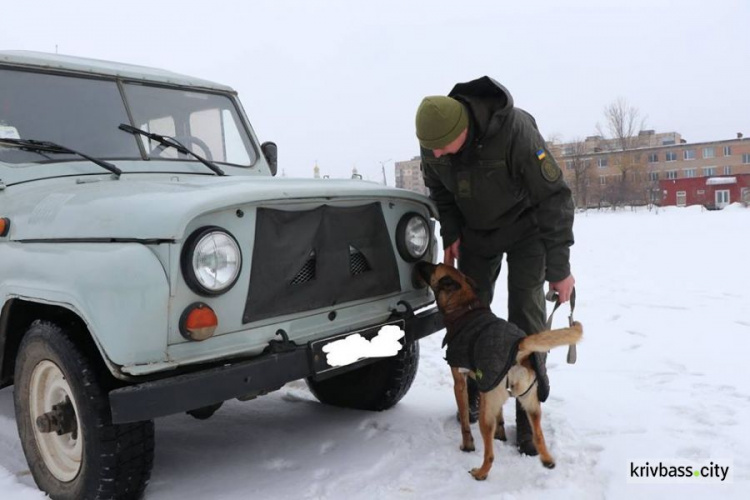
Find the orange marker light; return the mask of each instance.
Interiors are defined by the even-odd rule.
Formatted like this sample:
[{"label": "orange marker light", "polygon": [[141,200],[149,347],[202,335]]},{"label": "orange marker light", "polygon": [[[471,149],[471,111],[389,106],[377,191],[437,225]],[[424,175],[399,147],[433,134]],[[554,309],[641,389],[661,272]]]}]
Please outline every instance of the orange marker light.
[{"label": "orange marker light", "polygon": [[6,218],[0,218],[0,237],[6,236],[8,234],[10,227],[10,219]]},{"label": "orange marker light", "polygon": [[195,341],[201,341],[210,338],[214,333],[218,325],[218,319],[214,311],[208,306],[201,303],[197,303],[188,307],[183,314],[180,323],[180,332],[187,339]]}]

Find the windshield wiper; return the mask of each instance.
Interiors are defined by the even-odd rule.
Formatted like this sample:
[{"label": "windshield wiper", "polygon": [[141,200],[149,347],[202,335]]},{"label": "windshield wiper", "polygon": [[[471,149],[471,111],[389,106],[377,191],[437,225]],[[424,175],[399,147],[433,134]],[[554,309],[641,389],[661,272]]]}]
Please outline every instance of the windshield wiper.
[{"label": "windshield wiper", "polygon": [[179,152],[191,156],[199,161],[209,168],[218,175],[225,176],[225,172],[215,164],[202,156],[195,153],[181,143],[175,138],[145,131],[127,124],[119,124],[119,129],[134,135],[141,135],[153,140],[166,147],[170,147],[175,149]]},{"label": "windshield wiper", "polygon": [[119,179],[122,172],[118,167],[106,161],[92,157],[86,154],[58,144],[53,142],[27,139],[0,138],[0,144],[9,144],[21,149],[39,153],[44,152],[56,154],[74,154],[94,163],[111,172]]}]

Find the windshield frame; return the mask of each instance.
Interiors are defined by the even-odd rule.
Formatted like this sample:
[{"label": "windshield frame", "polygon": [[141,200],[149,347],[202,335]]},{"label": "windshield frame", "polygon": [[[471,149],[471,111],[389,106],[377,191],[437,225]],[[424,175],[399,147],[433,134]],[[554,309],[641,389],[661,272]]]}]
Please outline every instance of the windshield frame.
[{"label": "windshield frame", "polygon": [[[259,145],[237,96],[237,92],[229,90],[223,91],[218,89],[182,84],[172,84],[147,79],[92,73],[82,71],[51,68],[0,62],[0,70],[21,72],[114,83],[129,123],[135,127],[132,108],[125,91],[125,85],[130,84],[179,91],[207,94],[228,99],[237,123],[237,130],[240,135],[245,134],[243,145],[248,148],[249,164],[242,164],[216,160],[215,163],[245,170],[251,170],[258,166],[261,157]],[[154,158],[149,156],[141,140],[136,136],[131,137],[136,142],[137,154],[125,156],[117,156],[97,155],[97,157],[111,161],[133,161],[193,163],[200,163],[195,159],[190,157],[186,158]],[[14,167],[75,162],[79,162],[80,158],[74,155],[61,155],[60,158],[43,158],[20,162],[1,162],[3,166]],[[47,138],[29,137],[28,139],[44,140]],[[119,124],[112,124],[116,131]],[[153,172],[165,172],[161,168]],[[120,130],[115,133],[125,133]]]},{"label": "windshield frame", "polygon": [[[131,78],[121,78],[116,79],[128,116],[129,124],[136,128],[140,128],[135,122],[132,108],[125,89],[125,85],[136,85],[144,87],[158,88],[170,90],[179,90],[212,95],[227,98],[231,103],[235,114],[239,122],[239,132],[244,133],[248,141],[248,145],[251,149],[252,155],[250,164],[244,164],[215,160],[210,160],[215,164],[247,169],[255,167],[260,159],[260,150],[255,137],[252,132],[243,110],[239,103],[236,92],[224,92],[214,89],[195,87],[187,87],[183,85],[172,85],[162,82],[154,82],[146,80],[138,80]],[[194,158],[160,158],[156,159],[148,155],[142,140],[134,135],[143,159],[147,161],[161,161],[170,162],[199,161]]]}]

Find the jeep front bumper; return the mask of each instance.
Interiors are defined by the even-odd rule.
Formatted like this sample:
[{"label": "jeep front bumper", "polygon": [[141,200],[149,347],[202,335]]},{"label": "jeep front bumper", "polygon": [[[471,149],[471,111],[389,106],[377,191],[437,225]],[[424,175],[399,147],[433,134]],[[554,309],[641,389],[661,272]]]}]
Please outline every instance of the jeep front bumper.
[{"label": "jeep front bumper", "polygon": [[[277,389],[289,382],[315,376],[320,372],[314,358],[313,345],[294,346],[281,352],[263,354],[250,360],[230,361],[220,366],[128,386],[110,391],[109,396],[113,423],[119,424],[146,420],[203,407],[250,394]],[[384,324],[402,320],[406,343],[414,342],[443,328],[442,316],[435,307],[416,314],[396,314]],[[375,362],[380,358],[371,358],[326,372],[325,377],[333,376]],[[383,325],[373,325],[374,329]]]}]

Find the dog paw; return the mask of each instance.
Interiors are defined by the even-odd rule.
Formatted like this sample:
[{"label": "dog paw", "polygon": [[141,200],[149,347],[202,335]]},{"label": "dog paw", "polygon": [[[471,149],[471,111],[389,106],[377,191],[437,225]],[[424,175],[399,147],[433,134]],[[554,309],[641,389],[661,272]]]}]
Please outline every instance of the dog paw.
[{"label": "dog paw", "polygon": [[468,445],[462,444],[460,446],[460,450],[464,452],[474,452],[475,450],[475,445],[472,443]]},{"label": "dog paw", "polygon": [[484,472],[479,468],[475,468],[469,471],[469,472],[475,480],[481,481],[486,480],[488,476],[488,473]]},{"label": "dog paw", "polygon": [[542,463],[544,467],[550,469],[554,469],[556,465],[554,461],[553,460],[547,461],[542,460]]}]

